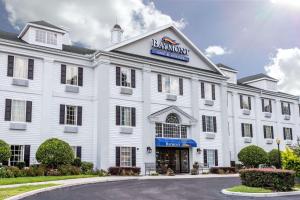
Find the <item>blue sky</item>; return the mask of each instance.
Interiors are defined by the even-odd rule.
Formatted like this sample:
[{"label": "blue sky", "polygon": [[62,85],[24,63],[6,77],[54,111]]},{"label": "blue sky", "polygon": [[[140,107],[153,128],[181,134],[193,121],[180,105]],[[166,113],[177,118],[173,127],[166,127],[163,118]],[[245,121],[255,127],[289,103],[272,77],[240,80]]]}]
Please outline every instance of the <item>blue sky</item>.
[{"label": "blue sky", "polygon": [[[250,1],[224,0],[155,0],[152,1],[144,0],[144,5],[154,1],[155,10],[169,16],[176,21],[184,18],[186,25],[182,31],[203,51],[210,46],[220,46],[227,49],[231,53],[212,57],[213,62],[218,63],[220,62],[239,70],[239,77],[258,73],[265,72],[264,67],[270,63],[270,58],[276,56],[277,49],[289,49],[300,46],[300,16],[299,18],[300,9],[290,5],[278,4],[273,3],[269,0],[248,0]],[[8,20],[8,14],[4,6],[9,1],[0,1],[0,29],[5,31],[18,32],[11,24]],[[13,23],[21,26],[25,23],[21,19],[23,15],[30,20],[34,20],[38,18],[47,20],[48,17],[55,23],[59,17],[53,19],[48,16],[41,16],[36,12],[34,17],[32,17],[34,8],[28,7],[28,14],[24,13]],[[12,3],[13,8],[18,15],[18,11]],[[106,18],[101,16],[100,20]]]}]

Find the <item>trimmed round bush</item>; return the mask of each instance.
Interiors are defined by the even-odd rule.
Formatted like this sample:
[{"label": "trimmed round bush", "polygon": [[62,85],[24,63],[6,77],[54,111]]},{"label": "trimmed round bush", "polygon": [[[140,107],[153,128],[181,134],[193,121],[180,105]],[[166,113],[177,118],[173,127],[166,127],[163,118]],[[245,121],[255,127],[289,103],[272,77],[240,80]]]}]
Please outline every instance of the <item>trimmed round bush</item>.
[{"label": "trimmed round bush", "polygon": [[39,147],[36,153],[36,157],[37,161],[47,166],[52,168],[56,168],[61,165],[65,165],[70,164],[73,162],[74,158],[74,154],[72,149],[68,143],[63,141],[56,138],[51,138],[42,143]]},{"label": "trimmed round bush", "polygon": [[1,140],[0,141],[0,163],[2,163],[6,161],[8,161],[11,156],[11,151],[9,146],[5,141]]},{"label": "trimmed round bush", "polygon": [[268,161],[268,155],[265,150],[255,145],[251,145],[242,149],[238,154],[238,158],[240,162],[242,162],[243,165],[248,168],[253,167],[257,168],[260,164],[266,164]]},{"label": "trimmed round bush", "polygon": [[269,168],[259,169],[253,168],[251,169],[247,169],[241,170],[239,171],[242,183],[244,185],[251,187],[256,187],[271,188],[272,190],[279,191],[291,191],[294,186],[295,182],[294,180],[295,178],[295,172],[291,170],[285,170]]},{"label": "trimmed round bush", "polygon": [[279,154],[277,149],[274,149],[269,152],[268,153],[268,161],[270,166],[275,166],[277,168],[281,167],[279,165]]}]

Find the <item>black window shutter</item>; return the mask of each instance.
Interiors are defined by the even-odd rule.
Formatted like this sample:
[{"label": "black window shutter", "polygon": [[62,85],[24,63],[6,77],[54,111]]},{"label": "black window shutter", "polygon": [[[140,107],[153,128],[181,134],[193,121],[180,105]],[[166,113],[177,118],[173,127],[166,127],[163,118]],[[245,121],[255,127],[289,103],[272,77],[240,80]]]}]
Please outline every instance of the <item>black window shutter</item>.
[{"label": "black window shutter", "polygon": [[77,146],[76,149],[76,153],[78,159],[79,157],[80,161],[81,159],[82,155],[81,157],[82,151],[82,147],[81,146]]},{"label": "black window shutter", "polygon": [[291,140],[293,140],[293,137],[292,128],[290,128]]},{"label": "black window shutter", "polygon": [[131,87],[134,88],[136,87],[136,75],[135,70],[131,69]]},{"label": "black window shutter", "polygon": [[249,110],[251,110],[251,98],[252,97],[248,96],[248,100]]},{"label": "black window shutter", "polygon": [[215,86],[216,85],[212,84],[212,100],[215,100]]},{"label": "black window shutter", "polygon": [[205,87],[204,82],[201,82],[201,98],[204,99],[205,99]]},{"label": "black window shutter", "polygon": [[7,71],[7,76],[12,77],[13,77],[13,73],[14,63],[14,56],[8,55]]},{"label": "black window shutter", "polygon": [[59,123],[61,124],[65,124],[65,105],[61,104],[60,107],[60,114]]},{"label": "black window shutter", "polygon": [[121,111],[120,107],[121,106],[116,106],[116,125],[120,125],[120,109]]},{"label": "black window shutter", "polygon": [[281,102],[281,106],[282,116],[284,113],[284,109],[283,102]]},{"label": "black window shutter", "polygon": [[245,137],[244,124],[242,122],[241,125],[242,137]]},{"label": "black window shutter", "polygon": [[288,114],[291,115],[290,103],[288,103]]},{"label": "black window shutter", "polygon": [[83,86],[83,68],[82,67],[78,67],[78,86]]},{"label": "black window shutter", "polygon": [[286,130],[283,126],[283,132],[284,140],[286,140]]},{"label": "black window shutter", "polygon": [[116,67],[116,85],[119,86],[121,85],[121,81],[120,74],[121,76],[121,71],[120,67]]},{"label": "black window shutter", "polygon": [[261,99],[262,105],[262,112],[264,112],[265,111],[264,106],[264,99]]},{"label": "black window shutter", "polygon": [[240,108],[243,109],[243,97],[244,96],[240,95]]},{"label": "black window shutter", "polygon": [[132,107],[131,110],[131,124],[134,128],[136,125],[136,108]]},{"label": "black window shutter", "polygon": [[271,126],[272,139],[274,139],[274,135],[273,126]]},{"label": "black window shutter", "polygon": [[136,147],[132,147],[132,153],[131,151],[132,155],[132,167],[135,167],[136,165]]},{"label": "black window shutter", "polygon": [[218,166],[218,150],[215,150],[215,166]]},{"label": "black window shutter", "polygon": [[252,124],[250,124],[250,131],[251,137],[253,137],[253,133]]},{"label": "black window shutter", "polygon": [[61,64],[61,82],[62,84],[66,84],[66,65],[65,64]]},{"label": "black window shutter", "polygon": [[29,167],[30,163],[30,145],[25,145],[24,156],[24,160],[26,167]]},{"label": "black window shutter", "polygon": [[82,106],[78,106],[77,109],[77,125],[80,126],[82,125]]},{"label": "black window shutter", "polygon": [[116,147],[116,166],[120,166],[120,147]]},{"label": "black window shutter", "polygon": [[202,115],[202,126],[203,132],[206,132],[206,116],[204,115]]},{"label": "black window shutter", "polygon": [[158,82],[158,92],[162,92],[162,78],[161,74],[158,74],[157,78]]},{"label": "black window shutter", "polygon": [[204,149],[203,151],[204,165],[205,166],[207,166],[207,149]]},{"label": "black window shutter", "polygon": [[32,120],[32,101],[26,101],[26,122],[31,122]]},{"label": "black window shutter", "polygon": [[213,123],[214,131],[216,134],[217,130],[217,127],[216,116],[213,117]]},{"label": "black window shutter", "polygon": [[183,79],[181,78],[179,78],[179,94],[182,95],[183,95]]},{"label": "black window shutter", "polygon": [[12,105],[12,100],[10,99],[6,99],[5,102],[5,121],[11,121],[11,105],[12,107],[11,103]]},{"label": "black window shutter", "polygon": [[266,138],[266,126],[265,125],[263,126],[264,138]]},{"label": "black window shutter", "polygon": [[28,59],[28,79],[33,80],[34,74],[34,59]]},{"label": "black window shutter", "polygon": [[269,100],[270,112],[271,114],[272,112],[272,102],[270,98]]}]

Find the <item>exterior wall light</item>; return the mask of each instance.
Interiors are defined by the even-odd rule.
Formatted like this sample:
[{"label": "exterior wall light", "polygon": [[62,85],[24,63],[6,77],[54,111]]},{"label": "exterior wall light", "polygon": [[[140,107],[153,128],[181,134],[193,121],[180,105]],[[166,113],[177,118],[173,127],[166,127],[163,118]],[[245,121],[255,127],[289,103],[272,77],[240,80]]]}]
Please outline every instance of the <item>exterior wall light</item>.
[{"label": "exterior wall light", "polygon": [[196,150],[198,154],[202,154],[201,153],[202,150],[200,148],[196,148],[198,149]]},{"label": "exterior wall light", "polygon": [[147,148],[147,153],[152,153],[152,149],[149,145]]}]

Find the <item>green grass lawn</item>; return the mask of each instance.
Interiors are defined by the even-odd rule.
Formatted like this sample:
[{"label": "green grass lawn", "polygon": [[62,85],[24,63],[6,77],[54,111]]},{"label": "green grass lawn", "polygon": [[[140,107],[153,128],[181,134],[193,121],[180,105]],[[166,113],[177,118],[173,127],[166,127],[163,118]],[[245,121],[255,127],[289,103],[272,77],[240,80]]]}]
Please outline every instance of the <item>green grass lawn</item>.
[{"label": "green grass lawn", "polygon": [[40,185],[37,185],[23,186],[12,188],[0,188],[0,200],[2,200],[19,194],[43,188],[59,185],[57,184],[44,184]]},{"label": "green grass lawn", "polygon": [[300,189],[300,184],[296,184],[295,187],[295,188]]},{"label": "green grass lawn", "polygon": [[44,176],[30,177],[26,177],[8,178],[1,178],[0,181],[0,185],[6,185],[17,184],[28,183],[41,182],[48,181],[63,180],[70,179],[83,178],[96,177],[96,175],[75,175],[71,176]]},{"label": "green grass lawn", "polygon": [[237,185],[239,186],[235,186],[227,189],[228,191],[233,192],[237,192],[252,193],[271,193],[272,191],[273,190],[263,188],[255,187],[250,187],[242,185]]}]

